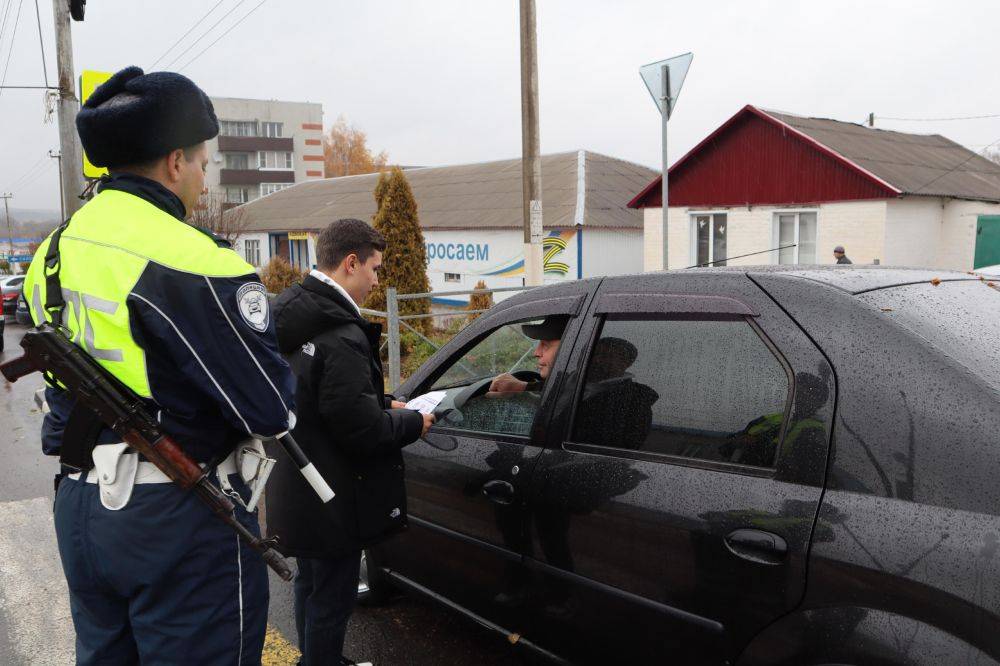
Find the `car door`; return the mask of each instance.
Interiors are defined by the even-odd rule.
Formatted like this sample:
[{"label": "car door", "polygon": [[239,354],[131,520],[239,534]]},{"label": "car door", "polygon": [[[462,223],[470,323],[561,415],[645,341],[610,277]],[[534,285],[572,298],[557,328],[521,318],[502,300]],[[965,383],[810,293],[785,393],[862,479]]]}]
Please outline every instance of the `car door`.
[{"label": "car door", "polygon": [[754,634],[799,603],[804,591],[806,558],[822,489],[835,390],[832,372],[824,357],[783,311],[743,274],[725,271],[606,279],[596,294],[566,365],[568,380],[554,403],[546,447],[535,468],[525,520],[527,532],[525,564],[536,576],[531,640],[585,663],[718,663],[733,659]]},{"label": "car door", "polygon": [[548,381],[540,393],[523,394],[509,400],[479,396],[462,403],[462,394],[503,372],[528,371],[536,367],[532,352],[537,342],[524,336],[521,327],[550,315],[570,315],[566,333],[574,335],[579,326],[578,314],[584,304],[585,290],[577,285],[568,295],[525,301],[481,317],[426,364],[399,392],[411,398],[429,391],[444,391],[447,395],[438,412],[448,411],[424,437],[404,449],[409,525],[407,532],[383,545],[374,553],[380,565],[461,605],[468,610],[516,632],[524,628],[527,577],[522,567],[524,498],[532,470],[541,450],[538,423],[546,421],[547,403],[554,389]]}]

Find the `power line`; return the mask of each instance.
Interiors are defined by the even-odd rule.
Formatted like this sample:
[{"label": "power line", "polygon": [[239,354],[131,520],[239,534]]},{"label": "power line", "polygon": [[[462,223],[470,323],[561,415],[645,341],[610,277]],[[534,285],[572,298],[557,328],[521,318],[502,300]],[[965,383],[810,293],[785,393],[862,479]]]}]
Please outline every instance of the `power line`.
[{"label": "power line", "polygon": [[955,171],[968,162],[977,157],[983,157],[983,153],[989,148],[1000,143],[1000,137],[998,139],[987,145],[983,150],[978,153],[973,152],[964,160],[955,166],[949,169],[928,182],[913,190],[914,194],[918,193],[923,189],[936,182],[945,176]]},{"label": "power line", "polygon": [[41,53],[41,58],[43,69],[43,73],[46,87],[48,85],[47,70],[42,29],[40,18],[38,0],[35,0],[36,16],[38,28]]},{"label": "power line", "polygon": [[987,115],[956,117],[922,118],[904,118],[880,116],[875,117],[876,120],[903,121],[908,122],[933,122],[956,121],[984,119],[1000,118],[1000,114],[991,114]]},{"label": "power line", "polygon": [[26,170],[15,180],[8,185],[5,189],[7,191],[15,190],[18,185],[41,165],[46,156],[44,154],[42,157]]},{"label": "power line", "polygon": [[173,44],[150,65],[148,69],[151,70],[168,54],[177,46],[199,25],[221,5],[226,0],[219,0],[210,10],[199,19]]},{"label": "power line", "polygon": [[165,69],[170,67],[188,53],[223,21],[247,0],[240,0],[217,21],[207,30],[196,39],[186,48],[172,59],[165,67]]},{"label": "power line", "polygon": [[268,0],[261,0],[261,2],[252,9],[224,32],[215,40],[185,64],[177,71],[182,71],[192,64],[196,60],[242,22],[252,14]]},{"label": "power line", "polygon": [[[2,45],[4,33],[5,33],[8,22],[11,7],[13,6],[13,0],[7,0],[3,10],[2,20],[0,20],[0,45]],[[2,50],[2,46],[0,46],[0,50]]]},{"label": "power line", "polygon": [[[5,84],[7,76],[9,70],[9,66],[16,37],[23,0],[19,0],[17,12],[11,34],[11,39],[2,78],[0,78],[0,88]],[[0,89],[0,96],[2,94],[2,89]]]}]

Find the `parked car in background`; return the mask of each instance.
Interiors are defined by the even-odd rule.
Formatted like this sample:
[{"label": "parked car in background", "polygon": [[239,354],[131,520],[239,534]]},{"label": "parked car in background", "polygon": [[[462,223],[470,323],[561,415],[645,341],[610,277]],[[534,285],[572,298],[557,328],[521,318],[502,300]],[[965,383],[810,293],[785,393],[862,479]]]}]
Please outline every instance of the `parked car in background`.
[{"label": "parked car in background", "polygon": [[15,316],[16,322],[21,325],[28,326],[32,326],[33,324],[26,298],[23,291],[17,301],[17,306]]},{"label": "parked car in background", "polygon": [[0,311],[0,352],[4,351],[4,338],[5,320],[6,316]]},{"label": "parked car in background", "polygon": [[16,309],[17,299],[21,292],[25,276],[23,275],[12,275],[8,276],[0,276],[0,301],[2,301],[2,309],[5,314],[14,314]]},{"label": "parked car in background", "polygon": [[[573,663],[768,664],[903,664],[996,663],[1000,656],[1000,451],[995,445],[1000,421],[1000,292],[970,274],[870,267],[789,267],[701,269],[577,281],[540,288],[503,301],[458,334],[396,392],[407,397],[443,390],[438,424],[405,451],[409,530],[367,551],[360,590],[375,598],[392,586],[435,598],[530,650]],[[486,396],[491,377],[506,371],[535,382],[532,349],[520,325],[555,316],[568,318],[551,373],[537,391]]]}]

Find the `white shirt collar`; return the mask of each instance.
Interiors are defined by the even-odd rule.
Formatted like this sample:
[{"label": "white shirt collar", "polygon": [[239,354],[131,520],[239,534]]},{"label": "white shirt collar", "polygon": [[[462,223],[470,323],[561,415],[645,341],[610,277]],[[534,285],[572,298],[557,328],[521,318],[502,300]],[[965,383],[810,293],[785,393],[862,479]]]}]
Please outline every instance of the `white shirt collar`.
[{"label": "white shirt collar", "polygon": [[310,275],[324,283],[330,285],[342,294],[361,316],[360,308],[347,291],[339,284],[326,274],[316,269],[311,269]]}]

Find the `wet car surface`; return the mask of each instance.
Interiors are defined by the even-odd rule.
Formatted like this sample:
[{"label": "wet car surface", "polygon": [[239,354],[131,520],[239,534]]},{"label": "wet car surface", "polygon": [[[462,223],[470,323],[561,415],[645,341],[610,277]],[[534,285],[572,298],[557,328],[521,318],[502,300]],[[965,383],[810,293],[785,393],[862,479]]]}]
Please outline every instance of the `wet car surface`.
[{"label": "wet car surface", "polygon": [[[381,582],[432,597],[500,633],[527,652],[576,663],[950,663],[960,658],[990,664],[1000,657],[1000,557],[1000,452],[992,444],[1000,427],[1000,351],[990,343],[1000,332],[1000,295],[993,284],[969,274],[877,267],[801,268],[741,267],[597,279],[541,288],[503,302],[463,331],[406,382],[399,393],[412,397],[431,390],[445,391],[438,425],[405,452],[410,522],[408,532],[370,551],[369,562]],[[554,367],[537,392],[511,396],[484,395],[484,379],[502,372],[531,373],[531,340],[517,338],[520,325],[554,316],[567,318]]]}]

